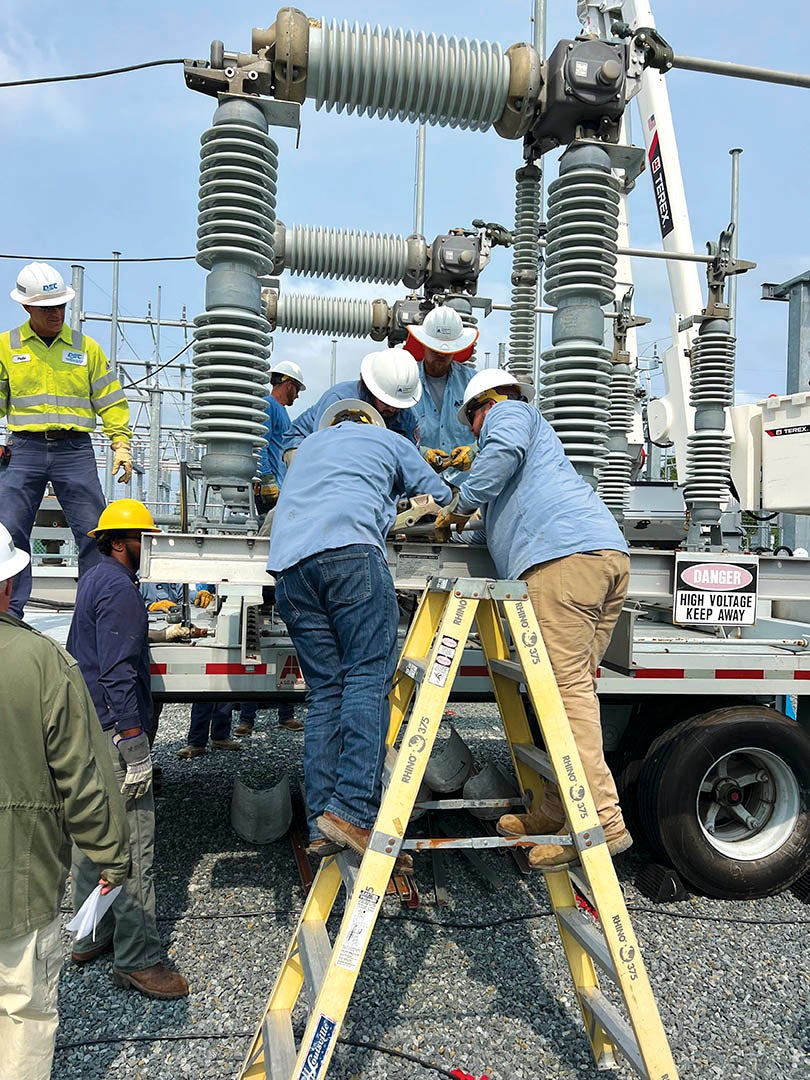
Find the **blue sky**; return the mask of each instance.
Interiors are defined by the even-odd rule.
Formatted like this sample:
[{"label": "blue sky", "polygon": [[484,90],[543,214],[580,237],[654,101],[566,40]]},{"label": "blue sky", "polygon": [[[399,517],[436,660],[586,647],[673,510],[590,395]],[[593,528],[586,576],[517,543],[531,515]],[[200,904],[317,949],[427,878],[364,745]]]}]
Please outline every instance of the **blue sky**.
[{"label": "blue sky", "polygon": [[[0,133],[6,148],[6,164],[0,175],[1,253],[83,260],[119,249],[125,256],[188,255],[195,251],[199,140],[213,113],[214,99],[188,91],[178,65],[88,82],[1,90]],[[728,222],[731,147],[742,146],[740,255],[759,264],[739,282],[737,391],[746,401],[784,390],[787,305],[759,301],[761,282],[785,280],[809,268],[806,120],[809,91],[675,71],[667,77],[695,242],[699,249]],[[0,0],[0,80],[87,71],[168,57],[207,58],[211,39],[220,38],[230,50],[249,50],[251,26],[272,23],[277,7],[258,3],[175,2],[40,4],[33,22],[29,5]],[[412,230],[415,126],[318,112],[309,100],[303,107],[300,149],[289,131],[280,131],[278,216],[289,223],[408,233]],[[797,71],[806,65],[810,10],[804,3],[665,1],[654,6],[658,27],[677,52]],[[520,161],[520,146],[488,134],[430,128],[427,139],[426,233],[428,237],[479,217],[512,225],[514,210],[513,174]],[[345,0],[304,9],[308,15],[382,24],[498,41],[504,46],[530,38],[531,0],[489,2]],[[142,317],[161,284],[165,317],[177,317],[183,304],[192,316],[203,307],[204,271],[192,263],[125,265],[121,273],[121,312]],[[639,332],[640,351],[649,356],[656,340],[665,347],[671,303],[663,264],[636,262],[636,310],[654,320]],[[274,355],[300,362],[312,391],[300,400],[306,406],[329,383],[329,339],[277,334]],[[660,246],[648,173],[640,179],[630,205],[633,246]],[[85,310],[109,313],[111,281],[109,266],[87,263]],[[397,298],[395,287],[293,281],[285,280],[285,289]],[[499,248],[481,282],[480,293],[508,303],[510,256]],[[578,31],[575,0],[551,0],[549,19],[549,45]],[[1,259],[0,322],[4,328],[19,322],[20,308],[6,297],[21,263]],[[480,351],[497,355],[498,342],[508,340],[508,314],[496,313],[483,323]],[[338,378],[352,378],[368,343],[342,338],[338,350]],[[118,355],[149,358],[153,346],[147,332],[132,328]],[[162,356],[166,359],[183,344],[180,330],[163,331]],[[85,329],[109,347],[109,327],[95,322]],[[556,176],[556,153],[545,156],[547,182]]]}]

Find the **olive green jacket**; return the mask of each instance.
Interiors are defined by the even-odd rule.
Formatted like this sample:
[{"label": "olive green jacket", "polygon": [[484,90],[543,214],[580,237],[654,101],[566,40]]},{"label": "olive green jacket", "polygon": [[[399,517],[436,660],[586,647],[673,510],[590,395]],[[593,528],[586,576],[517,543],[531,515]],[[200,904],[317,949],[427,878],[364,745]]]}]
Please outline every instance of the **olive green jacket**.
[{"label": "olive green jacket", "polygon": [[70,837],[113,885],[125,881],[129,866],[129,841],[124,806],[115,778],[107,745],[95,709],[76,663],[60,646],[10,615],[0,613],[0,939],[9,939],[30,933],[56,918],[70,861]]}]

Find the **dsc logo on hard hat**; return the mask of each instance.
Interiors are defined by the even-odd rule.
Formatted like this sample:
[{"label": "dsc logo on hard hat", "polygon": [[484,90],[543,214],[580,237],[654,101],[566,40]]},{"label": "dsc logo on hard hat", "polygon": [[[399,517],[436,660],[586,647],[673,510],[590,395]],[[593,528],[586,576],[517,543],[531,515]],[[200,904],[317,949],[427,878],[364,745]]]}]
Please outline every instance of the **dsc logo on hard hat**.
[{"label": "dsc logo on hard hat", "polygon": [[54,283],[44,284],[41,291],[44,293],[51,292],[58,289],[60,286],[60,282],[52,282]]}]

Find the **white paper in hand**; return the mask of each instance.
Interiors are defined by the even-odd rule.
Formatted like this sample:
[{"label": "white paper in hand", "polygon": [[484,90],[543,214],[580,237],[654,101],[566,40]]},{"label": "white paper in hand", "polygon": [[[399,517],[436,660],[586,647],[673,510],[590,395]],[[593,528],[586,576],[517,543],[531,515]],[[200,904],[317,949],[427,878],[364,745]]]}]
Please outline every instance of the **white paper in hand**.
[{"label": "white paper in hand", "polygon": [[100,884],[92,891],[83,905],[67,925],[67,929],[76,933],[78,939],[90,937],[95,941],[95,932],[99,922],[110,907],[121,890],[121,886],[116,887],[106,894],[102,896]]}]

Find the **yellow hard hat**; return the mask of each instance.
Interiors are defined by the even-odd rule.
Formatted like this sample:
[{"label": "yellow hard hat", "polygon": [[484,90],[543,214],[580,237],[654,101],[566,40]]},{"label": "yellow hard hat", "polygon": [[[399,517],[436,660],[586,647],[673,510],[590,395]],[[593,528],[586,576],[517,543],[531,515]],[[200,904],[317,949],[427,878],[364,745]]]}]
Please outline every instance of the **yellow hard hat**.
[{"label": "yellow hard hat", "polygon": [[111,531],[124,531],[128,530],[155,533],[160,533],[148,508],[139,500],[124,498],[110,503],[102,512],[96,528],[87,534],[94,538],[100,533]]}]

